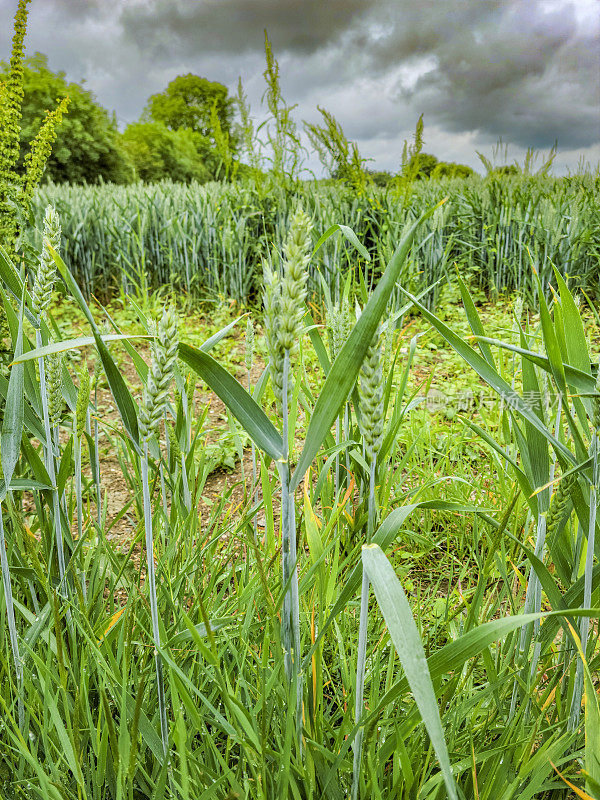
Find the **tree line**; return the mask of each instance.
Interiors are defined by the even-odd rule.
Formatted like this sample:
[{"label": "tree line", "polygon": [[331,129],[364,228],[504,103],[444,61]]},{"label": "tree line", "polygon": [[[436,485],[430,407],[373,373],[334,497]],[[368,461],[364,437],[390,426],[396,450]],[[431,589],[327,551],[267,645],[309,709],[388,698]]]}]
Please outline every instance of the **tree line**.
[{"label": "tree line", "polygon": [[[18,169],[23,171],[28,146],[33,134],[62,97],[69,97],[69,109],[57,129],[55,143],[46,167],[45,179],[56,182],[83,183],[112,182],[122,184],[140,180],[150,182],[167,178],[182,182],[223,180],[257,171],[249,166],[252,161],[243,111],[240,116],[241,85],[238,98],[232,97],[224,85],[190,73],[174,78],[165,89],[149,98],[139,120],[119,130],[116,117],[103,108],[92,92],[82,84],[68,81],[65,73],[51,71],[46,55],[38,53],[24,60],[21,146]],[[306,130],[330,177],[353,182],[351,173],[359,171],[363,178],[384,186],[394,177],[391,173],[370,170],[354,145],[348,143],[337,121],[329,115],[326,126],[306,125]],[[414,154],[410,168],[417,179],[442,176],[465,177],[473,173],[470,167],[438,161],[435,156],[420,152]],[[9,64],[0,61],[0,84],[9,76]]]},{"label": "tree line", "polygon": [[[23,77],[23,98],[18,169],[24,170],[25,158],[32,135],[61,98],[69,97],[68,111],[57,128],[56,139],[46,167],[45,179],[57,182],[85,183],[105,182],[126,183],[136,180],[152,181],[168,178],[180,181],[196,180],[203,182],[221,177],[224,162],[218,147],[227,146],[233,153],[237,153],[239,136],[234,121],[235,101],[229,95],[226,87],[192,74],[176,77],[164,91],[149,98],[140,120],[119,131],[116,117],[101,106],[92,92],[83,85],[68,81],[64,72],[52,72],[45,55],[38,53],[24,60]],[[0,62],[0,84],[5,81],[9,73],[9,64]]]}]

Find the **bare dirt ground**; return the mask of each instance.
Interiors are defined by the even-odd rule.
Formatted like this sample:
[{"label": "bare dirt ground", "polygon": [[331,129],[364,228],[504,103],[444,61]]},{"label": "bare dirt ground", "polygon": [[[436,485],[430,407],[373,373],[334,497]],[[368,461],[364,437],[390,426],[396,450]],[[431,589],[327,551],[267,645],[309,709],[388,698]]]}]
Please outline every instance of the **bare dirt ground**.
[{"label": "bare dirt ground", "polygon": [[[115,544],[119,551],[128,553],[139,529],[133,499],[132,489],[125,476],[114,447],[106,433],[116,440],[115,430],[121,427],[120,417],[111,393],[106,383],[101,383],[98,394],[99,446],[103,501],[106,508],[106,519],[107,539]],[[252,473],[251,447],[244,449],[243,463],[236,458],[234,469],[217,468],[208,475],[197,511],[202,516],[208,513],[211,506],[230,488],[229,504],[234,512],[242,506],[245,495],[245,478],[249,487]],[[215,444],[227,426],[227,410],[223,402],[199,380],[194,396],[194,409],[199,417],[208,406],[203,438],[206,444]],[[140,380],[130,359],[124,359],[119,367],[136,401],[141,397]],[[252,385],[258,380],[265,367],[261,360],[253,365],[250,375]],[[139,353],[149,364],[150,352],[146,345],[138,348]],[[142,547],[137,542],[132,551],[133,560],[139,559]],[[92,479],[89,464],[85,471],[87,478]],[[123,513],[123,509],[129,504],[129,510]],[[88,366],[91,370],[94,366],[88,362]]]}]

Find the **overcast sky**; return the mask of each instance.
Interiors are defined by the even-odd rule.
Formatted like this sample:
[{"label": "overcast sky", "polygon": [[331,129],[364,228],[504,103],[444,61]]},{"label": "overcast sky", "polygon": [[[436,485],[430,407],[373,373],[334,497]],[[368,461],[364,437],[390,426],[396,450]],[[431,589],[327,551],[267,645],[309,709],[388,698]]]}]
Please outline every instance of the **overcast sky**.
[{"label": "overcast sky", "polygon": [[[162,90],[175,75],[191,72],[225,83],[233,93],[241,75],[255,118],[260,119],[264,79],[263,31],[266,27],[280,65],[284,98],[297,105],[296,120],[318,120],[318,104],[335,113],[349,139],[356,140],[362,155],[373,159],[371,167],[397,171],[404,139],[411,135],[420,112],[425,114],[425,149],[443,159],[479,166],[476,150],[489,154],[500,136],[509,146],[509,157],[521,159],[527,145],[546,150],[558,141],[557,173],[576,168],[581,157],[596,164],[600,159],[600,0],[31,0],[27,51],[47,53],[52,70],[65,70],[70,80],[84,80],[105,107],[116,112],[121,124],[137,120],[149,94]],[[8,58],[16,0],[0,0],[0,57]]]}]

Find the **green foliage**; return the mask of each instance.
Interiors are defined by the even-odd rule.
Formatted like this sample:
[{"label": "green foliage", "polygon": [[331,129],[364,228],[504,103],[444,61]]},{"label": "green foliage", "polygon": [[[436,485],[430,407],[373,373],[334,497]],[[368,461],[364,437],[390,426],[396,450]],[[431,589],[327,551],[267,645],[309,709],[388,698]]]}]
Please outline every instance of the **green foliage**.
[{"label": "green foliage", "polygon": [[202,183],[209,181],[217,167],[217,160],[209,145],[208,141],[204,136],[189,129],[172,130],[158,122],[141,122],[128,125],[122,136],[122,145],[133,166],[136,179],[148,182],[156,182],[166,178],[183,183],[188,183],[193,180]]},{"label": "green foliage", "polygon": [[144,111],[142,119],[161,123],[173,131],[184,128],[194,131],[209,141],[211,147],[218,148],[220,136],[228,137],[230,148],[234,153],[237,149],[237,136],[234,125],[235,100],[229,97],[227,87],[217,82],[212,82],[200,76],[189,73],[177,77],[170,82],[164,91],[151,96]]},{"label": "green foliage", "polygon": [[265,50],[266,68],[263,74],[266,86],[263,97],[266,101],[269,117],[261,126],[266,135],[269,152],[262,155],[263,164],[269,164],[271,173],[276,184],[288,188],[295,188],[298,184],[299,178],[303,165],[303,152],[293,113],[295,106],[289,106],[283,97],[281,89],[279,64],[273,52],[269,38],[265,29]]},{"label": "green foliage", "polygon": [[393,180],[393,176],[390,172],[386,171],[373,170],[367,169],[366,171],[370,181],[372,181],[374,185],[378,187],[383,188],[387,187]]},{"label": "green foliage", "polygon": [[[516,160],[508,164],[509,154],[509,148],[500,138],[493,148],[490,157],[478,151],[477,155],[484,167],[488,178],[497,178],[518,175],[545,177],[550,176],[553,163],[557,154],[557,147],[556,143],[545,156],[532,147],[527,149],[522,165]],[[536,162],[541,158],[541,164],[535,169]]]},{"label": "green foliage", "polygon": [[[11,58],[1,75],[0,92],[0,243],[10,258],[15,257],[23,220],[29,217],[33,191],[42,179],[56,134],[67,106],[67,99],[62,100],[48,112],[30,144],[29,150],[24,159],[25,175],[19,168],[19,163],[24,95],[24,38],[26,33],[28,0],[19,0],[15,16]],[[8,321],[3,307],[0,311],[0,350],[4,350]]]},{"label": "green foliage", "polygon": [[358,194],[364,194],[369,183],[370,175],[364,168],[365,159],[361,157],[356,143],[348,141],[340,124],[332,114],[324,108],[317,107],[323,119],[324,125],[304,123],[306,131],[310,141],[322,164],[332,177],[346,181]]},{"label": "green foliage", "polygon": [[48,165],[53,149],[53,142],[56,138],[58,129],[62,128],[63,118],[70,104],[70,97],[64,97],[53,110],[47,111],[38,133],[31,142],[29,152],[24,156],[23,171],[23,199],[28,205],[32,198],[34,189],[41,183],[43,177],[47,172]]},{"label": "green foliage", "polygon": [[515,175],[519,174],[519,170],[518,166],[514,164],[508,165],[503,165],[496,167],[490,171],[489,175],[495,175],[499,177]]},{"label": "green foliage", "polygon": [[438,162],[432,173],[432,178],[468,178],[474,174],[474,170],[467,165],[451,162]]},{"label": "green foliage", "polygon": [[417,122],[412,143],[407,140],[404,141],[403,146],[400,169],[393,186],[394,194],[397,199],[401,199],[404,206],[408,204],[411,194],[413,185],[419,174],[419,158],[421,154],[424,142],[423,139],[423,131],[424,125],[422,113]]},{"label": "green foliage", "polygon": [[[115,122],[96,100],[92,92],[73,82],[67,82],[64,72],[55,73],[49,69],[46,56],[38,53],[23,62],[23,99],[18,168],[21,173],[27,168],[26,156],[28,145],[43,124],[47,114],[53,111],[63,98],[69,97],[69,112],[56,130],[56,136],[52,150],[47,159],[45,177],[56,182],[82,183],[86,182],[93,183],[101,180],[122,183],[131,179],[131,168],[120,146],[118,133]],[[0,75],[0,81],[8,74],[8,66],[4,65]]]},{"label": "green foliage", "polygon": [[215,145],[215,149],[220,159],[219,169],[216,176],[228,180],[231,176],[234,180],[240,164],[234,158],[236,150],[231,132],[223,129],[217,110],[217,105],[215,101],[211,109],[211,124]]},{"label": "green foliage", "polygon": [[[308,463],[302,508],[287,514],[288,534],[298,536],[297,563],[280,573],[279,486],[272,472],[284,449],[270,395],[257,385],[249,392],[205,351],[233,329],[231,325],[196,348],[203,335],[186,323],[179,356],[209,382],[264,452],[258,463],[263,492],[258,501],[247,476],[206,489],[208,459],[214,464],[215,423],[197,411],[199,398],[180,364],[174,368],[174,391],[160,378],[169,434],[160,427],[144,455],[119,419],[90,404],[83,358],[80,391],[72,384],[73,358],[53,370],[57,476],[54,492],[43,481],[40,387],[31,363],[41,355],[14,315],[12,389],[0,380],[0,392],[10,414],[2,439],[15,451],[14,476],[2,507],[4,587],[0,609],[8,623],[0,628],[1,689],[0,784],[3,795],[47,800],[138,800],[243,797],[253,800],[349,796],[359,741],[363,758],[354,785],[359,799],[401,797],[434,800],[457,791],[459,798],[566,800],[570,791],[551,764],[573,785],[596,791],[598,714],[593,682],[599,661],[596,625],[581,640],[585,653],[586,731],[567,729],[579,658],[571,630],[598,613],[600,571],[595,563],[589,580],[579,572],[591,475],[584,427],[599,396],[580,311],[561,280],[549,327],[543,304],[541,328],[530,317],[536,352],[516,353],[509,338],[489,362],[470,348],[466,321],[459,336],[422,306],[419,333],[433,325],[494,388],[506,386],[505,405],[492,401],[464,413],[466,423],[477,417],[489,432],[481,444],[459,423],[419,408],[423,365],[410,375],[417,337],[410,343],[394,323],[407,312],[394,294],[415,230],[411,228],[370,297],[362,280],[348,281],[337,302],[346,318],[358,302],[364,311],[330,366],[317,324],[299,339],[289,406],[290,441],[304,448],[290,489],[298,488]],[[532,468],[540,452],[526,427],[535,417],[538,430],[556,425],[560,474],[564,452],[581,459],[576,479],[563,484],[571,503],[555,498],[562,515],[541,559],[529,548],[528,489],[516,490],[512,477]],[[42,351],[52,361],[58,350],[83,353],[96,341],[116,406],[132,405],[149,373],[131,337],[73,339]],[[371,468],[378,518],[369,548],[362,550],[371,520],[361,395],[352,391],[365,354],[378,411],[383,400],[381,463]],[[524,363],[568,383],[561,420],[525,411]],[[280,619],[295,568],[298,575],[299,633],[300,703],[287,678]],[[71,435],[74,427],[83,432],[84,462],[93,466],[99,443],[107,451],[98,482],[85,467],[80,488]],[[116,514],[97,509],[101,486],[121,466],[124,497]],[[364,567],[366,587],[372,582],[376,602],[362,604],[366,650],[358,694],[358,592]],[[383,388],[371,343],[380,318],[399,359],[385,355]],[[55,594],[61,578],[54,540],[55,520],[64,534],[69,597]],[[171,322],[160,329],[154,352],[174,365],[175,334]],[[95,333],[99,327],[61,260],[58,269]],[[540,601],[551,613],[523,613],[534,575],[539,577]],[[462,287],[471,332],[483,336],[475,305]],[[20,288],[18,271],[2,260],[0,274],[6,287]],[[336,448],[348,470],[348,484],[338,485],[333,467]],[[331,421],[347,407],[344,435],[334,443]],[[237,368],[247,377],[242,331],[237,336]],[[520,648],[521,630],[540,623],[529,646]],[[511,331],[507,314],[488,309],[502,331]],[[119,548],[118,521],[126,522],[127,548]],[[150,320],[138,310],[137,328],[153,333]],[[136,553],[145,534],[148,560],[141,566]],[[99,422],[101,439],[85,428],[91,414]],[[447,367],[447,353],[435,353],[436,373]],[[257,359],[265,353],[260,327],[255,340]],[[40,335],[44,346],[54,326],[51,316]],[[32,298],[24,292],[25,309],[32,312]],[[301,739],[294,737],[300,707]],[[514,687],[520,702],[511,710]],[[359,701],[356,725],[351,709]],[[480,340],[484,354],[493,344]]]},{"label": "green foliage", "polygon": [[235,164],[239,177],[250,177],[260,198],[265,199],[269,191],[289,193],[298,189],[301,185],[305,154],[293,115],[295,107],[288,105],[282,95],[279,66],[265,29],[265,52],[266,68],[263,74],[266,87],[261,101],[266,104],[266,119],[256,127],[240,78],[238,82],[236,101],[240,117],[240,157],[245,157],[246,163]]},{"label": "green foliage", "polygon": [[419,152],[412,155],[407,166],[407,172],[414,173],[415,177],[420,179],[431,177],[434,170],[439,163],[437,157],[429,153]]},{"label": "green foliage", "polygon": [[435,155],[421,152],[412,156],[408,166],[408,170],[413,172],[417,179],[462,178],[467,178],[474,174],[474,170],[466,165],[449,162],[439,161]]},{"label": "green foliage", "polygon": [[[28,0],[20,0],[15,17],[14,32],[10,62],[5,78],[0,84],[0,110],[2,123],[0,127],[0,234],[3,243],[9,254],[13,252],[18,234],[17,209],[14,207],[19,205],[20,185],[20,177],[16,170],[19,154],[20,127],[23,98],[23,74],[24,40],[26,32]],[[4,338],[5,331],[1,330],[0,335]]]},{"label": "green foliage", "polygon": [[474,170],[466,165],[449,162],[439,161],[435,155],[423,152],[422,150],[424,143],[423,134],[424,126],[422,114],[417,123],[414,139],[412,143],[405,141],[403,149],[401,168],[399,176],[399,183],[402,187],[405,198],[415,180],[429,179],[458,178],[467,178],[474,175]]},{"label": "green foliage", "polygon": [[598,295],[596,252],[600,245],[600,207],[597,180],[591,175],[560,179],[532,176],[485,180],[480,178],[415,180],[405,206],[397,200],[400,186],[392,184],[384,191],[372,186],[361,196],[344,184],[303,183],[293,195],[273,184],[267,173],[261,173],[258,185],[251,181],[201,186],[166,183],[154,186],[46,187],[35,198],[35,216],[41,221],[48,202],[60,209],[67,259],[85,292],[106,298],[120,289],[128,292],[133,285],[151,287],[172,286],[193,297],[221,296],[238,300],[254,300],[262,291],[263,260],[274,245],[280,248],[285,225],[297,202],[303,206],[320,232],[326,231],[337,221],[355,231],[374,264],[370,267],[362,254],[357,258],[346,241],[321,247],[310,265],[309,294],[323,292],[319,271],[333,292],[340,275],[360,268],[369,280],[392,253],[398,229],[425,209],[448,197],[446,204],[422,226],[401,280],[416,294],[433,285],[426,298],[433,308],[442,292],[451,293],[457,269],[489,296],[520,290],[529,304],[535,302],[534,265],[545,288],[552,279],[553,263],[563,274],[578,275],[579,287],[596,299]]},{"label": "green foliage", "polygon": [[417,122],[412,143],[407,140],[404,141],[401,163],[401,170],[400,175],[404,180],[409,181],[413,180],[418,173],[420,165],[420,158],[424,142],[423,136],[424,124],[422,113]]},{"label": "green foliage", "polygon": [[19,178],[15,170],[19,155],[19,144],[23,97],[23,74],[24,40],[26,32],[28,0],[20,0],[15,17],[11,59],[3,81],[1,81],[0,108],[2,124],[0,128],[0,232],[9,252],[13,249],[17,233],[17,222],[11,204],[16,204],[19,191]]},{"label": "green foliage", "polygon": [[249,104],[243,90],[241,78],[238,79],[238,87],[236,99],[240,116],[241,142],[241,152],[245,154],[247,160],[250,174],[253,179],[256,186],[262,188],[262,180],[264,176],[261,166],[261,158],[257,139],[253,121],[251,117]]},{"label": "green foliage", "polygon": [[[34,194],[38,215],[50,193],[58,212],[48,208],[32,292],[28,265],[11,259],[20,214],[42,172],[60,106],[32,148],[25,182],[17,174],[20,72],[26,3],[20,2],[11,75],[0,95],[8,123],[0,151],[9,247],[0,251],[0,275],[12,354],[9,380],[0,376],[1,436],[0,592],[0,795],[31,800],[345,799],[559,800],[598,792],[600,717],[595,682],[600,666],[597,485],[600,479],[600,385],[597,332],[569,287],[597,289],[598,183],[594,175],[560,181],[532,173],[532,156],[515,176],[417,181],[416,167],[422,154],[422,118],[395,187],[300,185],[297,134],[281,95],[277,65],[266,39],[270,142],[278,185],[258,174],[266,161],[253,161],[259,184],[53,187]],[[170,307],[163,292],[147,296],[152,283],[246,299],[256,294],[265,264],[265,330],[247,326],[246,343],[235,318],[207,339],[168,310],[155,330],[146,309]],[[240,458],[248,436],[256,445],[252,478],[242,470],[232,485],[206,483],[218,457],[232,458],[210,419],[206,386],[195,387],[194,371],[227,407],[230,437]],[[457,353],[451,365],[460,387],[470,365],[469,387],[490,388],[479,404],[467,401],[461,421],[451,407],[436,415],[424,406],[430,381],[451,385],[444,341]],[[484,293],[515,288],[526,295],[514,322],[495,310],[500,339],[489,337],[477,304]],[[283,358],[280,402],[275,404],[264,373],[253,388],[250,368],[265,366],[265,350],[274,362]],[[124,314],[86,303],[75,276],[89,294],[121,285]],[[94,334],[56,343],[75,305]],[[152,341],[150,367],[120,325],[131,319]],[[60,321],[49,310],[56,269],[74,301],[62,301]],[[207,353],[229,337],[231,372]],[[199,132],[151,126],[191,142],[196,153]],[[467,315],[459,324],[447,300],[459,292]],[[221,128],[220,161],[233,170],[228,141]],[[94,398],[86,360],[95,347]],[[331,334],[330,360],[321,335],[324,318]],[[433,311],[443,281],[446,302]],[[326,230],[314,247],[311,227]],[[96,317],[118,333],[104,334]],[[79,391],[72,380],[76,352]],[[211,325],[224,312],[211,309]]]}]

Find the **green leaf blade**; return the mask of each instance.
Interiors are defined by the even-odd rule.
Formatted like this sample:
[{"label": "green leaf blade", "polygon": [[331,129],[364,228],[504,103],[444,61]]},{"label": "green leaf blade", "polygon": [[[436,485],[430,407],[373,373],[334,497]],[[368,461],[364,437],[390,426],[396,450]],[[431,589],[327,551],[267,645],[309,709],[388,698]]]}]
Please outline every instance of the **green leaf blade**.
[{"label": "green leaf blade", "polygon": [[414,223],[409,227],[391,259],[384,273],[352,331],[330,369],[316,403],[307,431],[305,443],[290,483],[290,490],[297,488],[350,394],[367,351],[411,247],[416,232],[422,221],[435,212],[436,206],[426,212]]},{"label": "green leaf blade", "polygon": [[421,639],[409,604],[403,589],[390,563],[380,548],[374,544],[363,546],[362,554],[363,566],[373,587],[378,604],[386,623],[412,692],[439,762],[448,794],[452,800],[459,800],[453,776],[434,689]]},{"label": "green leaf blade", "polygon": [[[4,480],[7,487],[10,483],[20,454],[24,420],[24,387],[25,369],[24,364],[12,364],[7,393],[1,437],[1,461]],[[23,329],[24,307],[25,299],[23,295],[21,303],[18,332],[15,350],[15,357],[19,358],[23,349]]]},{"label": "green leaf blade", "polygon": [[182,360],[199,375],[226,405],[258,447],[275,460],[281,459],[283,455],[283,441],[281,436],[260,407],[252,397],[239,383],[236,379],[205,352],[188,344],[179,344],[179,354]]}]

